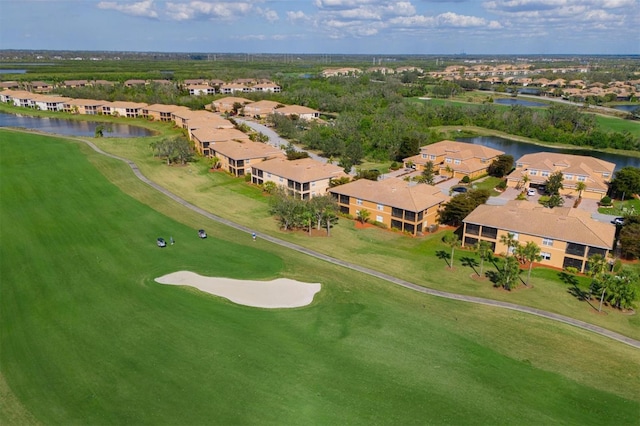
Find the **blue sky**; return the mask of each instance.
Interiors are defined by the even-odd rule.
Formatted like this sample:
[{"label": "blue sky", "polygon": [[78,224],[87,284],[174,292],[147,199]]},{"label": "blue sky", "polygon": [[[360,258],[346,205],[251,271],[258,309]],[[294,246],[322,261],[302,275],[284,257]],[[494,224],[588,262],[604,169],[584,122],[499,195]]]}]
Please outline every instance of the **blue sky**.
[{"label": "blue sky", "polygon": [[442,54],[640,54],[640,0],[332,0],[249,0],[227,1],[195,0],[0,0],[0,49],[23,49],[197,52],[278,53]]}]

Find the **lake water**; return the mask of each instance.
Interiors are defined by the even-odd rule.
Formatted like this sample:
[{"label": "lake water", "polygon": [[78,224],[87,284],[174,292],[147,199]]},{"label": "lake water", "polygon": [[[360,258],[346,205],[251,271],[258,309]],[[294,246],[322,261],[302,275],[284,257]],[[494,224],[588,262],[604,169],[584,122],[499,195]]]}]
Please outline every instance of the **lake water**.
[{"label": "lake water", "polygon": [[518,105],[526,107],[548,107],[549,105],[544,103],[513,98],[499,98],[494,100],[494,103],[502,105],[507,105],[509,106]]},{"label": "lake water", "polygon": [[631,104],[615,105],[610,108],[613,108],[621,111],[630,112],[637,109],[640,110],[640,103],[636,103],[638,104]]},{"label": "lake water", "polygon": [[28,71],[25,69],[0,69],[0,74],[24,74]]},{"label": "lake water", "polygon": [[31,129],[54,134],[71,136],[94,137],[97,125],[102,125],[106,128],[103,132],[104,137],[126,138],[152,136],[153,132],[145,128],[118,123],[102,123],[90,121],[79,121],[66,119],[28,116],[0,113],[0,127],[13,127]]},{"label": "lake water", "polygon": [[456,138],[456,140],[485,146],[503,151],[507,154],[513,156],[516,162],[522,155],[539,152],[555,152],[578,155],[590,156],[614,163],[616,164],[616,170],[626,166],[630,166],[640,168],[640,158],[616,154],[594,151],[578,149],[570,149],[550,147],[545,147],[516,141],[494,136],[480,136],[478,137],[466,137]]}]

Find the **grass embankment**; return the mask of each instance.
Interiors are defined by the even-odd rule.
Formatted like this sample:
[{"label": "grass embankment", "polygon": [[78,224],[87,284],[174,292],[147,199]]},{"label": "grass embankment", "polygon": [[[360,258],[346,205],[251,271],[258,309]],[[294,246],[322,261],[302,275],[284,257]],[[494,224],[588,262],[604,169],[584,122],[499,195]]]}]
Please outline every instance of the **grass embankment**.
[{"label": "grass embankment", "polygon": [[[598,315],[591,306],[571,295],[573,289],[559,278],[559,271],[548,272],[538,268],[532,272],[533,287],[512,292],[504,292],[494,289],[489,281],[479,283],[470,279],[475,269],[462,264],[463,258],[475,258],[474,253],[457,249],[454,272],[446,270],[446,261],[439,258],[438,253],[448,249],[441,241],[442,233],[419,238],[411,238],[399,233],[376,228],[356,229],[353,221],[342,219],[333,230],[330,238],[319,237],[311,238],[304,233],[284,233],[279,230],[275,221],[268,213],[268,200],[257,187],[248,184],[242,179],[233,178],[223,172],[209,173],[205,164],[196,163],[183,167],[168,167],[150,155],[147,140],[105,139],[93,140],[107,151],[132,159],[146,176],[199,207],[257,230],[313,249],[332,256],[354,262],[425,286],[453,292],[508,301],[555,312],[593,323],[635,338],[640,338],[640,319],[638,315],[624,315],[612,309],[609,315]],[[142,196],[130,190],[131,183],[135,178],[108,170],[102,171],[124,190],[136,197]],[[580,280],[583,291],[588,288],[587,280]],[[166,206],[156,206],[162,211],[171,214]]]},{"label": "grass embankment", "polygon": [[[637,350],[590,333],[532,316],[425,296],[298,254],[209,221],[179,205],[135,179],[126,164],[98,155],[82,144],[44,136],[0,131],[0,276],[0,357],[2,404],[0,420],[3,424],[48,423],[81,424],[282,424],[377,423],[530,424],[553,423],[584,424],[632,424],[637,420],[640,398]],[[281,276],[324,284],[312,306],[288,310],[268,310],[243,307],[194,290],[155,284],[152,278],[184,268],[206,275],[259,279]],[[154,245],[156,236],[174,236],[176,244],[161,250]],[[195,230],[204,226],[211,238],[198,240]],[[113,186],[100,172],[116,182]],[[170,174],[179,169],[161,169]],[[126,187],[129,197],[117,187]]]}]

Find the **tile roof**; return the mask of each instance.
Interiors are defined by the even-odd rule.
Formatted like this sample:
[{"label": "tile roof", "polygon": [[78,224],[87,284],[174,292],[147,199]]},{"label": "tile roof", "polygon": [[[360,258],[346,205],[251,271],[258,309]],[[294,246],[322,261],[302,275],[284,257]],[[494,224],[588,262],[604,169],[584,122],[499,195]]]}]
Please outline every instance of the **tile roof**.
[{"label": "tile roof", "polygon": [[196,129],[191,132],[193,136],[197,139],[202,142],[223,142],[237,140],[250,140],[248,135],[236,129],[222,129],[210,128],[200,128]]},{"label": "tile roof", "polygon": [[281,149],[264,143],[249,141],[240,142],[234,141],[227,141],[229,142],[217,143],[212,146],[213,151],[218,152],[227,157],[236,160],[259,158],[283,157],[285,154]]},{"label": "tile roof", "polygon": [[277,109],[275,112],[279,114],[288,115],[294,114],[298,115],[307,114],[319,114],[319,111],[309,108],[305,106],[295,105],[290,105]]},{"label": "tile roof", "polygon": [[470,143],[446,140],[420,147],[420,153],[439,156],[445,155],[450,158],[465,160],[472,158],[492,158],[504,154],[504,152],[499,150],[480,145]]},{"label": "tile roof", "polygon": [[614,225],[592,219],[589,212],[569,207],[562,207],[550,209],[525,200],[526,201],[511,201],[501,206],[484,204],[479,206],[462,221],[464,222],[493,227],[514,233],[524,234],[607,249],[612,249],[616,230]]},{"label": "tile roof", "polygon": [[[608,181],[613,174],[616,164],[593,157],[561,153],[539,152],[538,153],[526,154],[516,160],[516,169],[506,177],[510,180],[520,180],[524,174],[528,174],[532,181],[543,181],[547,178],[541,177],[540,172],[545,171],[552,173],[560,170],[564,174],[582,175],[586,177],[585,183],[588,189],[597,189],[602,191],[608,189]],[[576,185],[577,180],[565,180],[563,182],[563,186],[571,187]],[[538,170],[538,176],[532,176],[526,172],[530,170]],[[601,173],[608,173],[610,178],[604,178]]]},{"label": "tile roof", "polygon": [[402,179],[396,178],[391,178],[378,181],[373,181],[365,179],[361,179],[344,184],[330,189],[330,192],[360,199],[375,203],[415,212],[419,212],[436,205],[446,202],[450,197],[443,194],[440,188],[426,184],[417,184],[413,182],[407,182]]},{"label": "tile roof", "polygon": [[290,160],[284,159],[274,159],[265,161],[253,167],[269,173],[301,183],[316,181],[324,179],[340,178],[347,175],[341,167],[332,164],[320,162],[310,158],[306,158],[294,160]]}]

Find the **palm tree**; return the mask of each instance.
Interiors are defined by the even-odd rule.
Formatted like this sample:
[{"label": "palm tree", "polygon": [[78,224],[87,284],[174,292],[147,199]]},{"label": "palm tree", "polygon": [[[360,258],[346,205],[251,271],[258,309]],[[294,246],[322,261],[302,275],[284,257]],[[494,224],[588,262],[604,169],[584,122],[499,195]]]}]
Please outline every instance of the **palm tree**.
[{"label": "palm tree", "polygon": [[519,244],[513,233],[508,233],[505,235],[501,235],[500,240],[500,242],[506,246],[507,248],[506,256],[508,257],[511,253],[513,249],[517,248]]},{"label": "palm tree", "polygon": [[443,240],[444,240],[445,244],[446,244],[451,247],[450,268],[453,269],[453,261],[455,248],[460,246],[461,245],[461,241],[459,239],[458,235],[454,233],[451,233],[446,235]]},{"label": "palm tree", "polygon": [[483,263],[485,259],[488,259],[492,252],[491,250],[491,246],[489,242],[484,240],[480,240],[475,246],[475,250],[480,258],[480,271],[479,276],[482,277],[483,275]]},{"label": "palm tree", "polygon": [[448,164],[445,168],[446,173],[450,174],[450,177],[453,178],[454,176],[454,171]]},{"label": "palm tree", "polygon": [[529,240],[523,248],[521,252],[524,260],[529,262],[529,266],[526,284],[528,287],[532,268],[534,262],[539,261],[543,258],[540,255],[541,250],[539,246],[533,242]]},{"label": "palm tree", "polygon": [[576,189],[578,192],[578,198],[582,198],[582,193],[586,188],[586,184],[583,182],[578,182],[576,185]]},{"label": "palm tree", "polygon": [[363,224],[365,224],[368,220],[370,216],[371,213],[367,210],[363,209],[361,209],[357,211],[357,219]]}]

